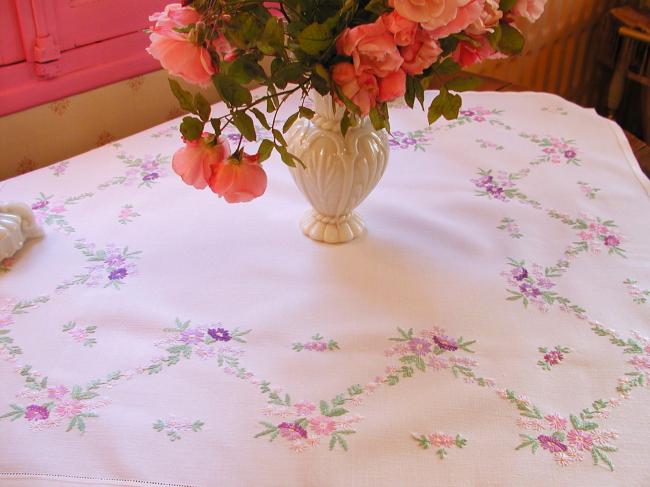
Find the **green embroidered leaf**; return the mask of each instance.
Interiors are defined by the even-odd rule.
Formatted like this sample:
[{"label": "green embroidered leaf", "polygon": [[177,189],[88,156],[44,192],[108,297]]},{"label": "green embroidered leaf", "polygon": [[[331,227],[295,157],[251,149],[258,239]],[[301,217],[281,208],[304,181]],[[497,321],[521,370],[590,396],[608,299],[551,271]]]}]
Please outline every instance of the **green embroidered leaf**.
[{"label": "green embroidered leaf", "polygon": [[328,416],[329,412],[329,407],[326,401],[322,400],[320,402],[320,410],[323,415]]},{"label": "green embroidered leaf", "polygon": [[341,416],[347,413],[349,411],[343,408],[336,408],[332,410],[325,416],[333,417],[337,416]]}]

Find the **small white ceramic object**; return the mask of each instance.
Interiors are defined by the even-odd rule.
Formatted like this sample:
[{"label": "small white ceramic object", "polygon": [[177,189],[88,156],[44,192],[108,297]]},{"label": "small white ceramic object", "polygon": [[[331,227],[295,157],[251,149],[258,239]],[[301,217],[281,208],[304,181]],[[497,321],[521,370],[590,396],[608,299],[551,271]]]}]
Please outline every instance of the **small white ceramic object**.
[{"label": "small white ceramic object", "polygon": [[356,127],[351,127],[344,138],[340,130],[340,122],[345,110],[338,106],[333,107],[331,95],[323,96],[313,93],[315,115],[312,120],[299,119],[287,135],[288,150],[302,160],[306,167],[297,166],[291,170],[294,181],[313,207],[302,219],[301,228],[304,234],[314,240],[329,243],[342,243],[350,241],[363,233],[365,226],[363,220],[353,211],[375,187],[385,171],[389,156],[388,138],[385,131],[376,131],[367,117],[363,118]]},{"label": "small white ceramic object", "polygon": [[23,203],[13,202],[0,203],[0,261],[12,256],[21,249],[27,239],[42,237],[43,232],[36,222],[33,212],[29,206]]}]

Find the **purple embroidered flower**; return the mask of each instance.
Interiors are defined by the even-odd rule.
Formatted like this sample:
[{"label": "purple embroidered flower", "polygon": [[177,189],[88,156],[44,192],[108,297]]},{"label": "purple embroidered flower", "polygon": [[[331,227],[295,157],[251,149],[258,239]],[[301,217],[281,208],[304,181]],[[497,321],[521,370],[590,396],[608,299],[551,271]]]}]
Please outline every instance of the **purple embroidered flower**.
[{"label": "purple embroidered flower", "polygon": [[417,141],[413,138],[409,137],[402,139],[402,143],[408,145],[413,145],[417,144]]},{"label": "purple embroidered flower", "polygon": [[566,452],[568,448],[566,445],[562,443],[558,440],[550,436],[546,435],[539,435],[537,438],[543,448],[553,453]]},{"label": "purple embroidered flower", "polygon": [[494,179],[493,176],[489,175],[487,176],[483,176],[479,179],[475,181],[476,186],[479,187],[484,187],[492,183]]},{"label": "purple embroidered flower", "polygon": [[396,139],[395,138],[391,138],[389,141],[389,146],[393,147],[400,146],[400,142]]},{"label": "purple embroidered flower", "polygon": [[464,110],[460,112],[461,114],[462,115],[466,117],[470,117],[474,116],[474,112],[470,110]]},{"label": "purple embroidered flower", "polygon": [[124,278],[128,275],[128,273],[127,269],[122,267],[114,270],[109,274],[108,279],[112,281],[125,279]]},{"label": "purple embroidered flower", "polygon": [[395,137],[402,137],[407,134],[400,131],[396,131],[391,134]]},{"label": "purple embroidered flower", "polygon": [[153,160],[148,160],[141,165],[141,168],[146,171],[152,171],[158,168],[159,167],[159,163],[157,161]]},{"label": "purple embroidered flower", "polygon": [[441,348],[448,351],[454,351],[458,350],[458,345],[456,341],[452,338],[442,335],[438,335],[433,338],[436,345]]},{"label": "purple embroidered flower", "polygon": [[217,341],[222,341],[227,342],[231,340],[232,338],[228,330],[221,328],[214,329],[213,327],[208,330],[208,335]]},{"label": "purple embroidered flower", "polygon": [[504,193],[504,191],[502,187],[495,185],[490,184],[485,187],[485,188],[487,192],[491,195],[496,198],[502,198]]},{"label": "purple embroidered flower", "polygon": [[126,260],[122,255],[118,254],[111,254],[106,257],[105,262],[107,266],[115,268],[115,267],[119,268],[123,266],[126,262]]},{"label": "purple embroidered flower", "polygon": [[564,355],[560,352],[556,350],[554,350],[544,355],[544,359],[548,364],[552,365],[556,365],[560,363],[564,358]]},{"label": "purple embroidered flower", "polygon": [[577,154],[576,151],[572,150],[566,150],[564,154],[565,158],[570,159],[571,159],[575,158]]},{"label": "purple embroidered flower", "polygon": [[540,288],[549,289],[553,288],[555,285],[551,280],[545,277],[541,278],[537,278],[537,284]]},{"label": "purple embroidered flower", "polygon": [[153,173],[146,174],[142,179],[144,180],[142,181],[151,181],[155,180],[159,178],[159,174],[157,172],[153,172]]},{"label": "purple embroidered flower", "polygon": [[604,242],[605,246],[612,247],[616,247],[621,243],[619,238],[617,236],[613,235],[607,235],[609,236],[605,237]]},{"label": "purple embroidered flower", "polygon": [[532,285],[527,283],[524,283],[519,286],[520,291],[523,295],[529,298],[533,299],[539,297],[541,294],[540,290]]},{"label": "purple embroidered flower", "polygon": [[29,405],[25,410],[25,418],[29,421],[33,421],[44,420],[49,417],[49,410],[43,406],[35,405]]},{"label": "purple embroidered flower", "polygon": [[183,331],[180,336],[180,341],[184,342],[184,343],[193,345],[202,342],[205,334],[202,330],[194,329],[190,328]]},{"label": "purple embroidered flower", "polygon": [[528,272],[526,268],[522,267],[518,267],[512,270],[512,277],[517,281],[522,281],[528,277]]},{"label": "purple embroidered flower", "polygon": [[31,206],[32,210],[37,210],[41,209],[45,207],[49,204],[49,201],[45,200],[42,200],[35,203]]},{"label": "purple embroidered flower", "polygon": [[408,345],[410,350],[416,354],[414,355],[420,356],[424,356],[428,354],[431,350],[431,344],[427,341],[423,339],[419,338],[414,338],[409,341]]},{"label": "purple embroidered flower", "polygon": [[307,438],[307,431],[301,426],[299,424],[283,422],[278,425],[278,429],[280,430],[280,434],[286,439],[291,440],[295,440],[303,438]]}]

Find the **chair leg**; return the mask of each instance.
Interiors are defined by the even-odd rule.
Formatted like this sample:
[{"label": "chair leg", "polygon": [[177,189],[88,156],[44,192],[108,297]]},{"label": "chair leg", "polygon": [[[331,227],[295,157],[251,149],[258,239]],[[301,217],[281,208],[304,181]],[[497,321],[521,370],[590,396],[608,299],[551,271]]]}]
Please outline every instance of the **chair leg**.
[{"label": "chair leg", "polygon": [[608,101],[607,105],[609,113],[609,118],[614,119],[622,100],[626,81],[627,73],[631,59],[633,43],[630,38],[624,37],[621,49],[614,73],[610,85],[608,95]]}]

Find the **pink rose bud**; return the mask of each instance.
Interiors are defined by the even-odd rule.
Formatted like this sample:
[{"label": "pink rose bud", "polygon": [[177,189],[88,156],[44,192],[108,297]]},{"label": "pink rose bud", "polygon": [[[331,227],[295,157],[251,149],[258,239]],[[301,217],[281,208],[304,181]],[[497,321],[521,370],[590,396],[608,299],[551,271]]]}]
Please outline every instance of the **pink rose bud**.
[{"label": "pink rose bud", "polygon": [[204,189],[208,184],[208,180],[212,174],[213,170],[213,166],[220,164],[230,155],[230,148],[227,139],[220,136],[216,142],[213,135],[208,133],[204,133],[201,138],[193,141],[187,141],[185,146],[177,151],[174,155],[172,161],[172,168],[183,180],[186,184],[194,186],[197,189]]},{"label": "pink rose bud", "polygon": [[212,191],[220,196],[225,198],[228,203],[232,203],[249,202],[265,193],[267,185],[267,176],[260,164],[258,155],[252,156],[242,152],[241,159],[237,159],[233,157],[227,159],[224,163],[214,166],[212,174],[209,180],[209,185]]}]

